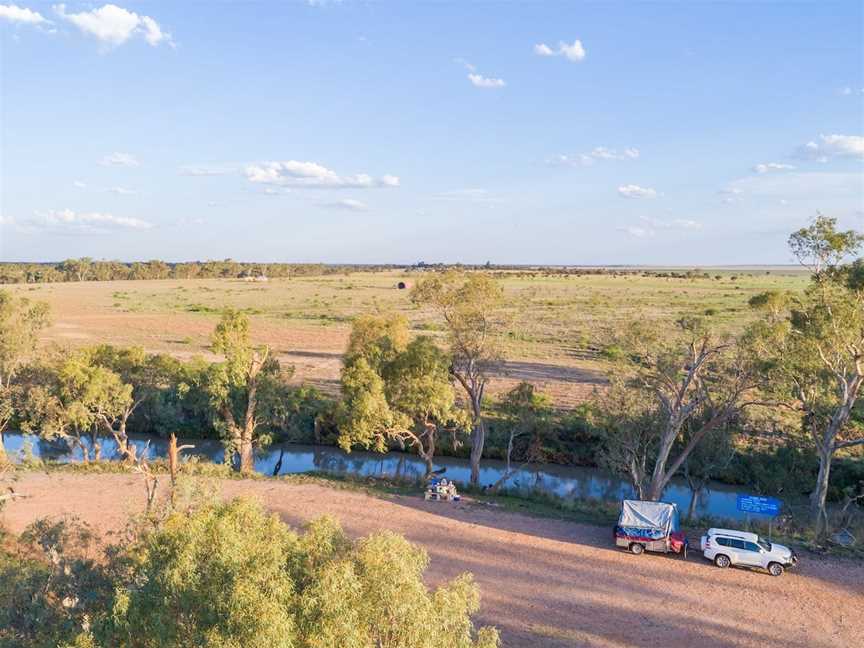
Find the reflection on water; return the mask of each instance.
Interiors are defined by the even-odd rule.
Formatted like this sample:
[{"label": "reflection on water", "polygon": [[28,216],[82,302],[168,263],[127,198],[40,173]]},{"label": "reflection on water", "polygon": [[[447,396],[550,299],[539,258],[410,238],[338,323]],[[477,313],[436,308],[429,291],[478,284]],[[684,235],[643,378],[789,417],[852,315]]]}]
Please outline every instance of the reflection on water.
[{"label": "reflection on water", "polygon": [[[316,471],[342,475],[387,477],[414,480],[421,479],[425,473],[425,463],[416,456],[393,452],[386,454],[363,452],[346,453],[335,447],[326,446],[274,445],[256,456],[255,467],[258,472],[271,475],[282,454],[280,474],[299,473]],[[633,490],[626,481],[597,469],[544,464],[525,467],[512,476],[507,483],[507,488],[528,491],[537,491],[567,499],[599,499],[613,501],[633,497]],[[60,462],[80,461],[82,456],[80,449],[72,449],[62,442],[48,442],[40,438],[7,432],[4,436],[7,452],[12,457],[20,457],[29,442],[33,456]],[[697,514],[730,519],[743,519],[743,514],[736,510],[736,491],[730,487],[715,484],[700,496]],[[223,446],[216,440],[183,440],[182,444],[193,444],[195,449],[184,451],[185,455],[196,455],[217,463],[224,462]],[[470,468],[466,459],[442,457],[435,461],[437,468],[446,468],[446,477],[460,483],[467,483],[470,477]],[[664,501],[676,503],[682,511],[686,511],[690,501],[690,490],[684,483],[673,482],[664,493]],[[167,441],[149,437],[135,437],[130,440],[141,453],[146,446],[150,457],[165,457]],[[479,476],[483,486],[496,483],[505,470],[503,462],[485,459]],[[102,459],[118,459],[117,445],[112,438],[102,438]]]}]

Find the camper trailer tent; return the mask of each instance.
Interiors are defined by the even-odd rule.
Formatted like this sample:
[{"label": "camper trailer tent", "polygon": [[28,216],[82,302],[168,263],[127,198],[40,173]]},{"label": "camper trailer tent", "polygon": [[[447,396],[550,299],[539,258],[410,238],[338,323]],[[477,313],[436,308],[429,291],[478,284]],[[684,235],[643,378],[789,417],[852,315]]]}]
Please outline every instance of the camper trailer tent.
[{"label": "camper trailer tent", "polygon": [[624,500],[618,522],[614,531],[616,546],[627,548],[634,553],[639,554],[645,550],[649,551],[683,553],[686,558],[687,541],[680,529],[679,513],[676,505],[662,502]]}]

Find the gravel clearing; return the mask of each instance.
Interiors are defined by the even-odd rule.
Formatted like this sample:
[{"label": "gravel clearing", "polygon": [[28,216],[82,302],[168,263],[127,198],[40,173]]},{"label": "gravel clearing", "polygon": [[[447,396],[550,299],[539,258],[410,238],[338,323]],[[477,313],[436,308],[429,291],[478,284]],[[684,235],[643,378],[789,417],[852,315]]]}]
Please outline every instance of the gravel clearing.
[{"label": "gravel clearing", "polygon": [[[456,504],[429,502],[413,497],[379,498],[348,490],[270,480],[225,480],[220,484],[223,497],[254,496],[294,527],[323,513],[336,516],[351,535],[364,535],[381,528],[396,530],[427,549],[432,560],[427,576],[430,586],[470,570],[482,589],[482,608],[476,623],[500,628],[504,647],[521,648],[668,646],[673,647],[782,646],[790,648],[864,647],[864,564],[804,556],[799,567],[779,578],[742,569],[719,570],[692,551],[689,560],[658,554],[635,556],[612,547],[611,530],[590,525],[518,515],[466,501]],[[3,523],[17,533],[38,517],[74,514],[107,536],[122,528],[129,514],[143,509],[145,487],[138,475],[45,473],[25,473],[14,489],[28,497],[9,506],[2,516]],[[691,538],[691,546],[698,546],[698,538]]]}]

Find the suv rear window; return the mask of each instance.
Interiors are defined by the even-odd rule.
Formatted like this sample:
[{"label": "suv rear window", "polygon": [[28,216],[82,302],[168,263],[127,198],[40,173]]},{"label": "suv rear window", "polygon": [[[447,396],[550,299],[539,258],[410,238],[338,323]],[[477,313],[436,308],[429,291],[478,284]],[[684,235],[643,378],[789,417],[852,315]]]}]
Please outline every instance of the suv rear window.
[{"label": "suv rear window", "polygon": [[755,552],[759,552],[759,546],[754,543],[735,538],[721,537],[716,537],[715,540],[718,544],[722,546],[751,551]]}]

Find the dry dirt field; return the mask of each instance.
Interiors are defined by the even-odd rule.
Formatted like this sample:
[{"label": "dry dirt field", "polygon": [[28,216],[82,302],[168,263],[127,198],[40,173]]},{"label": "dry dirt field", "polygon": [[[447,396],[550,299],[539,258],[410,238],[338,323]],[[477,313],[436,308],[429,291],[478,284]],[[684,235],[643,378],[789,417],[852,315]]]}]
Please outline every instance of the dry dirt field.
[{"label": "dry dirt field", "polygon": [[[23,296],[50,303],[54,323],[45,336],[46,343],[73,346],[102,343],[134,345],[184,358],[209,354],[209,337],[223,308],[242,308],[251,316],[254,339],[271,345],[282,361],[295,367],[294,381],[311,383],[328,393],[335,393],[351,320],[357,314],[393,311],[405,314],[415,332],[441,337],[441,327],[432,313],[412,306],[407,291],[395,289],[398,281],[414,282],[414,275],[394,271],[281,279],[252,284],[241,280],[176,280],[92,282],[8,286]],[[767,289],[798,290],[806,284],[806,275],[788,269],[709,270],[710,278],[678,279],[632,275],[539,276],[509,276],[503,280],[508,314],[514,332],[507,338],[506,364],[490,390],[497,393],[527,379],[549,394],[558,406],[570,407],[582,401],[603,378],[602,368],[589,350],[599,331],[618,321],[635,318],[677,317],[686,314],[708,314],[720,328],[734,329],[743,326],[749,317],[747,301],[751,295]]]},{"label": "dry dirt field", "polygon": [[[396,530],[427,549],[432,559],[427,576],[430,586],[464,571],[473,571],[482,591],[483,602],[477,623],[497,625],[507,648],[547,648],[584,647],[625,648],[644,646],[718,648],[722,647],[849,648],[861,646],[864,633],[864,564],[805,557],[798,569],[779,578],[740,569],[719,570],[692,553],[688,560],[660,555],[634,556],[611,547],[609,529],[508,513],[469,502],[451,505],[395,496],[384,499],[319,485],[267,480],[228,481],[221,483],[222,496],[255,496],[292,526],[323,514],[335,515],[352,535],[363,535],[381,528]],[[142,510],[144,495],[140,479],[132,475],[39,474],[26,473],[15,489],[28,497],[7,508],[2,521],[16,532],[39,517],[75,514],[107,535],[121,527],[129,513]]]}]

